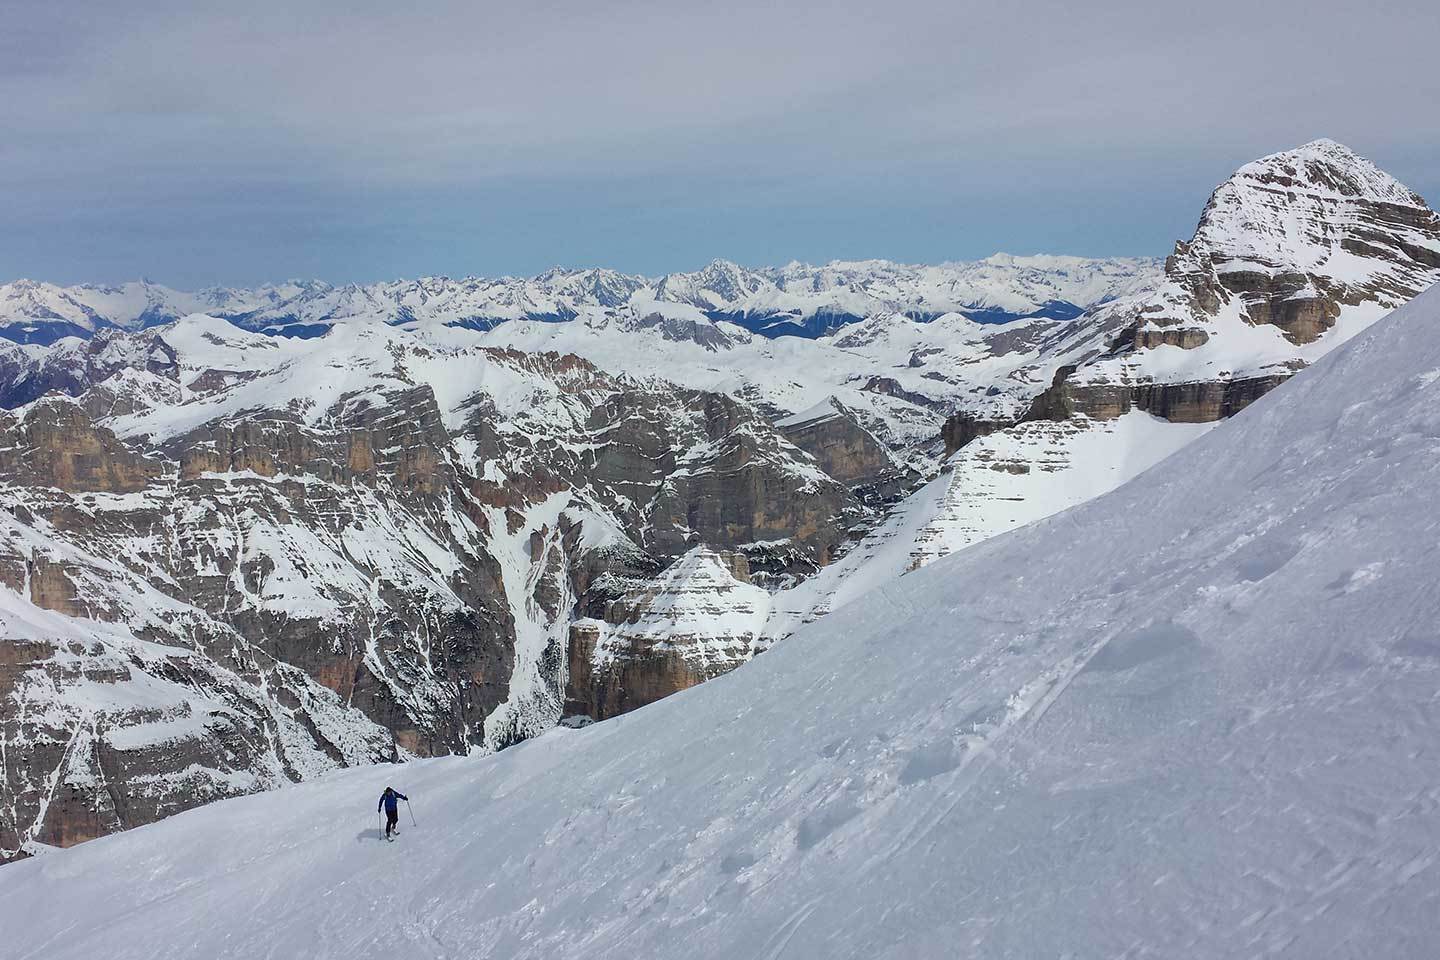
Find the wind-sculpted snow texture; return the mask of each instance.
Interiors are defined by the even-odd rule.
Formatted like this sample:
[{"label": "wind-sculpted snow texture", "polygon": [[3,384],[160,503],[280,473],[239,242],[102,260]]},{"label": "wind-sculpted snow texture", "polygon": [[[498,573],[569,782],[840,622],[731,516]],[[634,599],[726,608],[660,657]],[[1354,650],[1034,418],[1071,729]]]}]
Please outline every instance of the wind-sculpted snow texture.
[{"label": "wind-sculpted snow texture", "polygon": [[356,764],[413,755],[497,749],[558,722],[565,695],[570,621],[579,607],[602,606],[702,542],[733,551],[761,583],[789,583],[821,565],[862,510],[851,494],[751,408],[727,397],[610,376],[578,358],[476,347],[471,331],[409,332],[378,324],[338,327],[320,342],[271,338],[198,315],[146,333],[109,335],[68,350],[80,396],[48,395],[0,418],[0,654],[0,785],[0,857],[71,844],[205,802]]},{"label": "wind-sculpted snow texture", "polygon": [[[1123,488],[1082,506],[939,561],[804,629],[741,670],[610,722],[549,734],[499,755],[366,770],[211,806],[143,829],[0,869],[0,923],[18,960],[212,956],[615,958],[828,957],[1431,957],[1440,928],[1440,794],[1437,790],[1440,593],[1433,590],[1440,453],[1440,292],[1430,292]],[[418,825],[387,846],[374,831],[373,798],[390,781],[413,797]]]}]

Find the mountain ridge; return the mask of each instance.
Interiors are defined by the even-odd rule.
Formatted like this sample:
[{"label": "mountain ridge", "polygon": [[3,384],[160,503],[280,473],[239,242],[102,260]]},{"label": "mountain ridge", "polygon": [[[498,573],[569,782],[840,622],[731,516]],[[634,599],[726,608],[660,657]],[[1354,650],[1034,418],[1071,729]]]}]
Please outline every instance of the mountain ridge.
[{"label": "mountain ridge", "polygon": [[[1251,954],[1428,956],[1437,930],[1433,872],[1440,841],[1433,777],[1440,722],[1433,708],[1440,601],[1426,572],[1435,536],[1440,292],[1431,290],[1137,480],[1083,506],[945,559],[806,629],[739,671],[608,723],[551,733],[496,756],[357,770],[281,792],[229,801],[159,824],[0,870],[0,911],[22,956],[132,960],[214,954],[361,957],[472,952],[495,956],[708,958],[733,956],[954,957],[957,948],[989,957],[1152,955],[1219,959]],[[370,805],[386,783],[411,795],[417,820],[393,848],[381,845]]]},{"label": "mountain ridge", "polygon": [[[1258,188],[1239,172],[1242,239],[1182,242],[1161,279],[1071,319],[1036,317],[993,325],[955,311],[922,321],[890,308],[812,339],[761,334],[682,302],[636,296],[619,274],[551,272],[545,296],[626,299],[618,306],[585,305],[568,321],[517,318],[485,329],[455,322],[450,283],[406,285],[403,303],[362,287],[309,288],[356,322],[324,322],[311,340],[200,313],[136,331],[105,328],[45,345],[0,342],[0,442],[0,588],[51,614],[97,624],[94,642],[71,647],[36,627],[56,620],[0,613],[0,730],[10,808],[0,822],[3,856],[85,839],[171,813],[187,802],[380,759],[500,747],[550,728],[569,709],[605,717],[726,672],[799,629],[874,597],[934,560],[1113,489],[1204,434],[1439,276],[1424,251],[1440,251],[1440,231],[1429,209],[1366,199],[1400,194],[1328,148],[1346,169],[1294,181],[1311,160],[1270,158]],[[724,263],[674,296],[853,293],[852,263],[758,279]],[[1252,231],[1285,248],[1339,250],[1363,272],[1217,270],[1243,260]],[[523,285],[488,289],[522,313],[538,303]],[[1259,377],[1203,363],[1219,349],[1259,367]],[[975,268],[1014,278],[1017,259],[1000,255]],[[736,616],[715,632],[693,624],[730,604]],[[1290,324],[1283,304],[1334,323]],[[867,261],[859,267],[883,288],[885,269]],[[155,682],[183,673],[196,689]],[[138,322],[149,294],[127,300]],[[124,694],[150,690],[141,708]]]},{"label": "mountain ridge", "polygon": [[88,336],[105,326],[133,330],[170,322],[188,313],[205,312],[229,319],[246,328],[309,337],[332,323],[362,318],[398,324],[424,320],[485,329],[513,319],[572,320],[587,308],[616,308],[632,302],[681,303],[768,336],[815,336],[881,311],[899,309],[925,319],[963,308],[994,321],[1032,315],[1075,315],[1094,304],[1126,292],[1157,272],[1158,260],[1142,258],[1017,257],[1000,254],[985,260],[924,266],[877,260],[750,269],[719,259],[696,271],[649,277],[600,268],[551,269],[532,277],[436,277],[336,286],[320,281],[293,281],[250,288],[213,287],[191,293],[143,281],[111,286],[84,284],[68,287],[22,279],[0,286],[0,335],[18,342],[47,343],[64,336]]}]

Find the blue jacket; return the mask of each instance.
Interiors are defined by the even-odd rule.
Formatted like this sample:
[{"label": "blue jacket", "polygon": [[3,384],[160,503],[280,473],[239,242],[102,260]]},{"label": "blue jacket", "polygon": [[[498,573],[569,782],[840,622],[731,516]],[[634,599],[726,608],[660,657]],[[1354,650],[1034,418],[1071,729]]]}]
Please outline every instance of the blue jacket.
[{"label": "blue jacket", "polygon": [[398,808],[398,801],[403,799],[408,801],[408,797],[393,790],[389,790],[381,795],[380,801],[377,805],[377,812],[383,807],[387,813],[392,814],[396,813]]}]

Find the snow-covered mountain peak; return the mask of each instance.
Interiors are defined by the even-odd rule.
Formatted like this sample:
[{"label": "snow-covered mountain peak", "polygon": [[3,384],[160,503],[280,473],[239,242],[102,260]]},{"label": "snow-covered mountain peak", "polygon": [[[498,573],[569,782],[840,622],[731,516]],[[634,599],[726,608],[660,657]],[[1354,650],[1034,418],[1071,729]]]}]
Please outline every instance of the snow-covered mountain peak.
[{"label": "snow-covered mountain peak", "polygon": [[[1250,385],[1218,389],[1208,405],[1237,410],[1251,386],[1260,392],[1314,360],[1440,279],[1440,218],[1409,188],[1338,142],[1317,141],[1245,164],[1213,192],[1190,242],[1178,242],[1165,267],[1165,281],[1154,292],[1115,304],[1107,315],[1130,318],[1132,326],[1075,379],[1109,386],[1201,382]],[[1226,391],[1236,394],[1231,400],[1218,399]],[[1111,396],[1100,406],[1114,409]]]},{"label": "snow-covered mountain peak", "polygon": [[691,273],[672,273],[661,279],[655,287],[655,299],[689,303],[695,306],[717,308],[739,303],[746,298],[774,286],[765,277],[728,260],[716,259],[697,272]]},{"label": "snow-covered mountain peak", "polygon": [[1301,190],[1331,191],[1348,197],[1413,206],[1423,205],[1423,200],[1402,183],[1342,143],[1322,137],[1293,149],[1267,156],[1242,166],[1231,180]]},{"label": "snow-covered mountain peak", "polygon": [[[1270,269],[1324,270],[1343,281],[1356,271],[1347,256],[1368,257],[1370,251],[1355,249],[1370,231],[1394,232],[1396,226],[1411,226],[1423,232],[1434,218],[1419,195],[1367,160],[1335,141],[1320,140],[1246,164],[1214,191],[1188,249],[1199,255]],[[1393,215],[1380,216],[1374,208],[1383,205],[1404,208]]]},{"label": "snow-covered mountain peak", "polygon": [[1089,260],[1061,257],[911,267],[882,260],[838,261],[819,267],[794,262],[782,268],[750,269],[720,258],[694,272],[675,272],[655,280],[606,268],[553,268],[533,277],[422,277],[417,279],[334,286],[318,281],[299,280],[247,289],[212,287],[191,294],[148,282],[64,287],[27,280],[0,285],[0,336],[22,343],[48,343],[65,336],[87,337],[102,328],[136,329],[164,324],[190,313],[209,312],[249,329],[290,336],[313,337],[337,323],[369,322],[450,326],[484,330],[515,320],[572,321],[592,310],[620,310],[633,302],[687,304],[711,319],[731,321],[765,337],[815,337],[875,314],[901,312],[924,321],[952,311],[971,312],[990,322],[1041,314],[1070,318],[1092,305],[1155,284],[1159,263],[1145,260]]},{"label": "snow-covered mountain peak", "polygon": [[1043,254],[1027,255],[1016,255],[1001,251],[984,258],[977,262],[992,267],[1046,270],[1053,269],[1074,269],[1095,263],[1095,261],[1076,256]]}]

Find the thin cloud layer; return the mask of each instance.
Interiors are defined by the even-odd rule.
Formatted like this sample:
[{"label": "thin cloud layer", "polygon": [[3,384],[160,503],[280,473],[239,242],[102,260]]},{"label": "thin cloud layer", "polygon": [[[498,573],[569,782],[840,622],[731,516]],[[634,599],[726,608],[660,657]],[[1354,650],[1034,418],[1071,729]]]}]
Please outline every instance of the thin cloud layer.
[{"label": "thin cloud layer", "polygon": [[12,133],[0,147],[0,272],[75,281],[152,274],[177,282],[240,282],[305,272],[345,281],[411,273],[531,272],[555,262],[596,263],[655,272],[722,255],[749,261],[867,255],[929,260],[978,255],[1000,248],[1098,253],[1157,253],[1189,228],[1208,188],[1243,160],[1324,134],[1348,141],[1423,191],[1437,192],[1440,84],[1432,64],[1440,16],[1430,3],[1403,2],[1368,11],[1337,4],[969,3],[899,0],[890,4],[589,2],[362,4],[6,4],[0,11],[0,122]]}]

